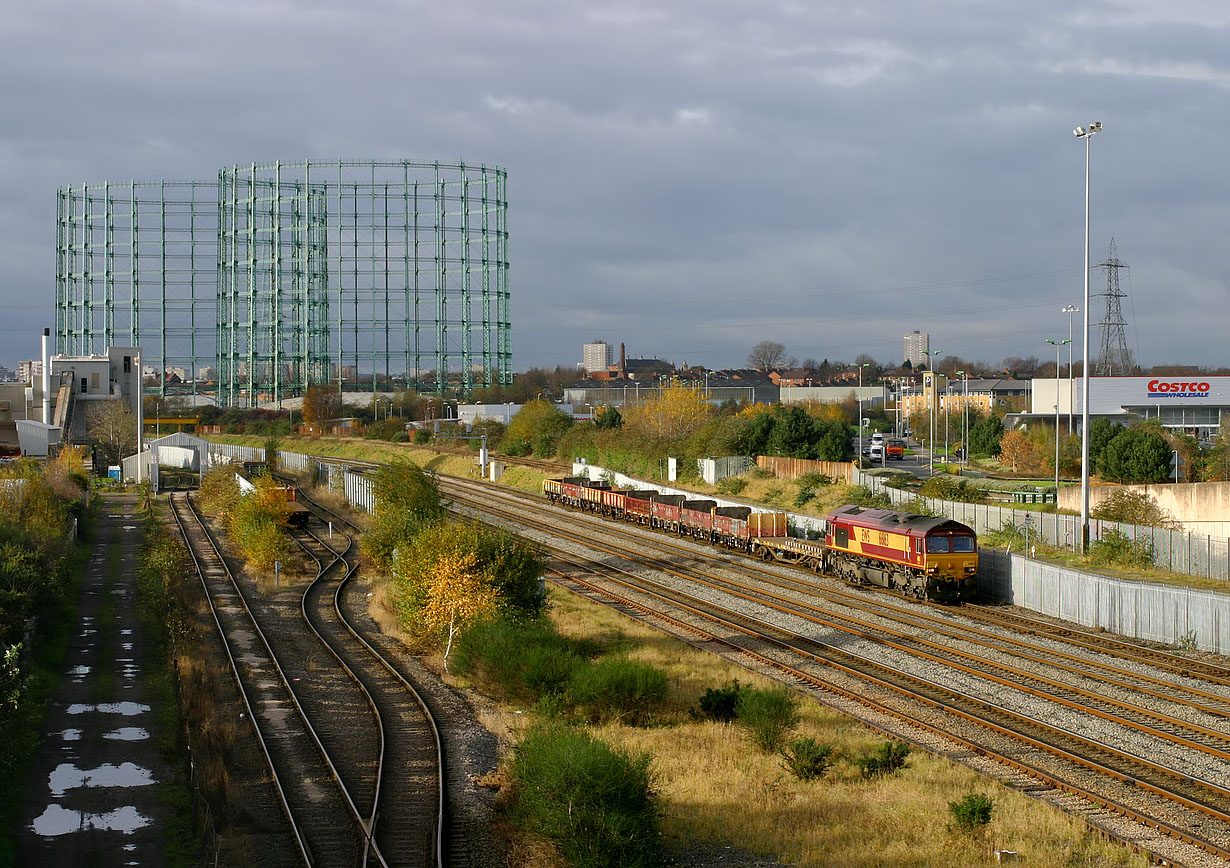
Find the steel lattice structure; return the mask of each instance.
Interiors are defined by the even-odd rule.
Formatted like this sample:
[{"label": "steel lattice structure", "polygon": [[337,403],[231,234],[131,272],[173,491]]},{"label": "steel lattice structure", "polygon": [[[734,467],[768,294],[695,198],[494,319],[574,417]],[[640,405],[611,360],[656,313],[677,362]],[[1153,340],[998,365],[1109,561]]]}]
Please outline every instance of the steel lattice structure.
[{"label": "steel lattice structure", "polygon": [[1121,307],[1121,300],[1126,294],[1120,290],[1119,270],[1129,267],[1117,257],[1116,243],[1112,237],[1109,247],[1107,260],[1097,266],[1106,268],[1107,277],[1105,318],[1099,325],[1101,329],[1101,342],[1097,364],[1094,370],[1095,376],[1126,376],[1131,374],[1133,367],[1130,353],[1126,345],[1125,324]]},{"label": "steel lattice structure", "polygon": [[[96,353],[117,342],[145,347],[144,360],[162,370],[179,365],[192,372],[193,390],[215,392],[219,404],[245,406],[300,394],[311,384],[336,383],[339,388],[469,393],[474,387],[511,383],[507,174],[498,168],[457,163],[370,161],[280,162],[222,168],[216,182],[126,182],[67,187],[58,191],[56,351],[75,354]],[[216,366],[217,386],[199,389],[195,376],[203,365]]]}]

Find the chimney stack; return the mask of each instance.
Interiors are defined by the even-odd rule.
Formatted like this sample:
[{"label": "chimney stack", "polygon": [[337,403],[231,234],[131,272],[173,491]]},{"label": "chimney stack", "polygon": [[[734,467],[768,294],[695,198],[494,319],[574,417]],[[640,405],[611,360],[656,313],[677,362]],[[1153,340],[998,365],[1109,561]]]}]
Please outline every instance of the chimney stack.
[{"label": "chimney stack", "polygon": [[41,345],[42,369],[42,420],[44,424],[51,425],[51,410],[50,387],[51,380],[50,369],[50,349],[49,345],[50,337],[50,328],[44,328]]}]

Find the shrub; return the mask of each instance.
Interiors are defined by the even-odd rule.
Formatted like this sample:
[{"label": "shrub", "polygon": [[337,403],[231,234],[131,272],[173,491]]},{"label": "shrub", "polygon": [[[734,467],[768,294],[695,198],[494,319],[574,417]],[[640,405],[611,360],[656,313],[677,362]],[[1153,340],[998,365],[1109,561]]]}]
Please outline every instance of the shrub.
[{"label": "shrub", "polygon": [[727,477],[717,482],[716,487],[718,493],[727,496],[737,496],[746,488],[747,480],[739,477]]},{"label": "shrub", "polygon": [[513,815],[523,826],[558,843],[568,863],[581,868],[646,868],[659,864],[658,811],[653,794],[649,754],[630,755],[593,738],[584,732],[554,724],[532,730],[515,750],[511,769],[514,787]]},{"label": "shrub", "polygon": [[1170,529],[1177,529],[1177,524],[1166,510],[1162,509],[1153,498],[1146,493],[1122,489],[1118,489],[1090,511],[1090,516],[1095,519]]},{"label": "shrub", "polygon": [[948,807],[953,819],[954,824],[957,829],[964,832],[971,832],[991,823],[994,800],[984,793],[970,793],[959,801],[948,802]]},{"label": "shrub", "polygon": [[1140,539],[1132,539],[1117,529],[1113,529],[1103,533],[1102,538],[1091,542],[1089,548],[1090,556],[1094,564],[1101,565],[1113,564],[1130,567],[1146,567],[1154,565],[1154,548],[1148,540]]},{"label": "shrub", "polygon": [[736,721],[747,730],[758,747],[765,752],[775,751],[785,735],[797,725],[799,719],[798,708],[798,697],[784,686],[763,690],[747,688],[740,691],[736,706]]},{"label": "shrub", "polygon": [[504,440],[502,450],[505,455],[512,457],[523,457],[531,454],[532,448],[529,440],[521,438],[512,438]]},{"label": "shrub", "polygon": [[886,741],[876,751],[861,755],[856,762],[864,779],[887,775],[905,767],[910,750],[909,745],[903,742],[893,741]]},{"label": "shrub", "polygon": [[698,702],[700,712],[692,711],[693,716],[721,722],[729,722],[735,719],[738,699],[742,689],[738,681],[734,680],[722,688],[708,688],[700,698]]},{"label": "shrub", "polygon": [[864,507],[891,509],[893,505],[890,496],[884,492],[873,493],[867,486],[855,486],[850,489],[846,499],[848,503]]},{"label": "shrub", "polygon": [[421,428],[414,431],[413,442],[416,445],[425,445],[430,443],[432,439],[432,433],[430,430]]},{"label": "shrub", "polygon": [[830,744],[821,744],[811,737],[804,737],[789,742],[781,751],[784,767],[800,780],[810,781],[824,776],[831,764],[835,748]]},{"label": "shrub", "polygon": [[946,475],[938,475],[932,477],[923,483],[920,492],[924,496],[953,501],[976,503],[983,503],[987,501],[988,496],[986,492],[972,485],[968,484],[968,480],[960,480]]},{"label": "shrub", "polygon": [[576,647],[547,624],[499,619],[472,627],[459,640],[453,652],[455,671],[475,677],[502,697],[530,700],[553,693],[562,693],[571,680],[574,672],[585,662]]},{"label": "shrub", "polygon": [[625,658],[609,658],[590,666],[574,668],[568,694],[583,716],[592,722],[608,721],[622,718],[631,722],[644,722],[649,712],[662,703],[667,691],[667,679],[662,671],[650,665],[631,661]]}]

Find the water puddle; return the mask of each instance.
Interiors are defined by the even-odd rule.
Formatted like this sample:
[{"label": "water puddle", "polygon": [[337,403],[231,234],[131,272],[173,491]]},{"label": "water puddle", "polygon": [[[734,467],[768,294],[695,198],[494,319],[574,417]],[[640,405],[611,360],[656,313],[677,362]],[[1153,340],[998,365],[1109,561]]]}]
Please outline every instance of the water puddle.
[{"label": "water puddle", "polygon": [[73,704],[68,707],[67,713],[74,715],[93,711],[97,711],[102,713],[119,714],[123,716],[131,716],[150,711],[150,706],[135,702],[127,701],[115,703],[105,703],[97,705],[83,704]]},{"label": "water puddle", "polygon": [[61,738],[65,741],[75,741],[80,740],[83,731],[79,729],[70,729],[63,730],[60,734]]},{"label": "water puddle", "polygon": [[34,820],[30,827],[38,834],[47,838],[86,830],[118,831],[129,834],[151,823],[150,819],[140,814],[134,806],[126,806],[113,811],[99,814],[70,810],[56,804],[50,804],[42,815]]},{"label": "water puddle", "polygon": [[121,635],[131,635],[133,631],[131,630],[133,629],[123,629],[120,631]]},{"label": "water puddle", "polygon": [[145,729],[138,727],[122,727],[107,733],[102,737],[109,740],[132,741],[143,740],[148,738],[149,734]]},{"label": "water puddle", "polygon": [[119,765],[105,764],[93,769],[81,769],[72,764],[66,763],[60,765],[49,775],[49,787],[54,796],[62,796],[67,790],[82,787],[129,787],[146,786],[155,783],[150,771],[131,762],[126,762]]},{"label": "water puddle", "polygon": [[82,683],[91,670],[91,667],[87,665],[79,665],[72,667],[69,671],[69,675],[71,676],[74,683]]},{"label": "water puddle", "polygon": [[124,642],[126,643],[121,643],[121,649],[127,651],[131,651],[133,647],[133,643],[129,642]]}]

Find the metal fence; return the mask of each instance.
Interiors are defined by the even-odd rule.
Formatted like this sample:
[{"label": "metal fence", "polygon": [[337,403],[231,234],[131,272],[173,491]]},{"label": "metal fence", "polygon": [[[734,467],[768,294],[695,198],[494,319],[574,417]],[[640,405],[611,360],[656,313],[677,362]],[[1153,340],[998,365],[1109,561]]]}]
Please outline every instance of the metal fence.
[{"label": "metal fence", "polygon": [[1230,650],[1230,596],[1218,591],[1126,580],[1079,571],[1013,554],[981,552],[979,586],[990,596],[1061,619],[1131,637],[1223,654]]},{"label": "metal fence", "polygon": [[[1077,547],[1081,532],[1079,516],[1016,509],[990,504],[963,503],[918,496],[911,492],[888,487],[882,477],[861,473],[861,483],[874,491],[886,493],[895,505],[920,500],[931,511],[971,526],[979,534],[996,531],[1006,526],[1014,526],[1023,530],[1028,523],[1030,534],[1049,545],[1072,549]],[[1201,534],[1092,519],[1090,523],[1090,539],[1097,542],[1116,532],[1133,541],[1140,541],[1151,554],[1153,562],[1157,567],[1179,573],[1230,582],[1230,538],[1217,538]]]}]

